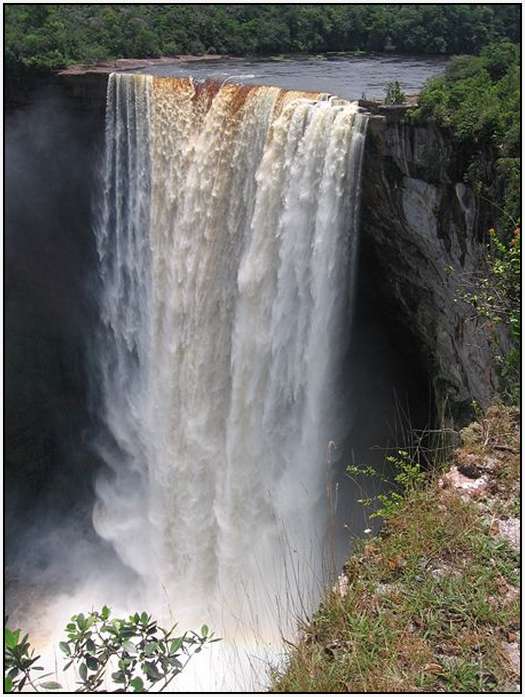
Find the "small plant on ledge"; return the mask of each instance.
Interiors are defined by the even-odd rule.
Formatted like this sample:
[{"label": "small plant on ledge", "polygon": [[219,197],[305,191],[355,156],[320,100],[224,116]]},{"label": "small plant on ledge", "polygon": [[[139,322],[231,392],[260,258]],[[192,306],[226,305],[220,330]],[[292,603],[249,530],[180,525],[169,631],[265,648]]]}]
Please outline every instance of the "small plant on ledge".
[{"label": "small plant on ledge", "polygon": [[385,105],[400,105],[406,103],[406,95],[401,88],[399,81],[388,82],[386,88]]},{"label": "small plant on ledge", "polygon": [[375,468],[368,466],[349,465],[346,470],[349,476],[359,476],[374,477],[379,481],[394,488],[388,494],[379,494],[371,498],[366,498],[357,500],[362,506],[369,507],[375,503],[378,508],[370,514],[370,518],[381,518],[386,520],[394,515],[403,504],[405,495],[417,488],[423,483],[425,476],[420,463],[405,450],[398,450],[396,454],[385,458],[392,468],[394,473],[393,482],[381,475]]}]

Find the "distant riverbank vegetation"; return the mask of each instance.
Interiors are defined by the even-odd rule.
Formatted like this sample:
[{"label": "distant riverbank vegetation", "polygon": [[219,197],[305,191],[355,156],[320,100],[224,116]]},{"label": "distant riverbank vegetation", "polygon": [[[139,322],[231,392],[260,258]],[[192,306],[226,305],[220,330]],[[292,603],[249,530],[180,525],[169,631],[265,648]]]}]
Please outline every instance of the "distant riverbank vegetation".
[{"label": "distant riverbank vegetation", "polygon": [[237,55],[267,55],[289,53],[317,53],[355,51],[381,52],[386,50],[409,54],[440,54],[477,53],[492,41],[505,38],[515,42],[520,40],[520,6],[516,4],[487,5],[447,4],[425,5],[224,5],[60,4],[54,5],[19,4],[5,6],[5,58],[8,72],[26,69],[48,71],[76,63],[89,63],[125,57],[137,58],[210,53]]}]

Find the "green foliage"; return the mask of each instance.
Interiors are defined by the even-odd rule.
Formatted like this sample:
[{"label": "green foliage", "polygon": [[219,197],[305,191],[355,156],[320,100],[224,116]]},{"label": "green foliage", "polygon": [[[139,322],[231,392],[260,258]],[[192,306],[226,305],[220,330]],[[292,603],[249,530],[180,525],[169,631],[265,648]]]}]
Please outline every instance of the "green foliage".
[{"label": "green foliage", "polygon": [[520,51],[517,45],[505,41],[485,47],[479,56],[461,56],[452,60],[444,75],[430,80],[420,95],[419,106],[413,117],[417,121],[432,118],[441,126],[450,127],[459,141],[469,146],[490,145],[497,147],[499,156],[520,157],[519,137],[520,129]]},{"label": "green foliage", "polygon": [[518,156],[517,158],[499,158],[496,162],[496,168],[495,185],[497,198],[501,206],[500,213],[500,218],[503,224],[503,227],[507,234],[516,227],[519,223],[521,215],[521,160]]},{"label": "green foliage", "polygon": [[4,693],[27,691],[30,687],[35,691],[60,689],[61,687],[59,683],[44,680],[50,673],[43,675],[39,672],[44,669],[36,664],[40,658],[31,647],[27,634],[20,638],[21,630],[11,630],[5,626],[4,633]]},{"label": "green foliage", "polygon": [[[73,616],[66,627],[66,640],[59,643],[59,647],[65,658],[64,672],[74,666],[79,679],[77,692],[104,692],[107,673],[111,671],[111,680],[119,692],[162,692],[184,668],[192,656],[200,652],[205,645],[219,641],[205,624],[199,633],[187,632],[179,636],[175,635],[176,624],[169,630],[163,629],[147,612],[137,613],[126,618],[111,618],[111,610],[105,606],[101,610]],[[56,682],[42,682],[43,676],[35,680],[34,671],[44,670],[35,664],[39,659],[30,648],[27,634],[20,640],[20,630],[13,631],[5,628],[5,669],[4,688],[6,692],[20,691],[28,685],[36,691],[62,689]]]},{"label": "green foliage", "polygon": [[519,411],[494,405],[478,427],[480,440],[466,451],[480,461],[488,457],[499,461],[483,508],[476,502],[466,501],[451,488],[442,488],[437,477],[429,477],[422,487],[416,482],[397,511],[387,520],[380,535],[356,542],[336,584],[327,591],[317,612],[301,624],[301,638],[289,644],[286,661],[280,661],[273,674],[271,692],[294,693],[412,694],[417,693],[508,693],[517,688],[520,667],[511,664],[506,650],[511,641],[516,648],[520,616],[519,577],[519,552],[494,533],[493,519],[506,519],[519,503]]},{"label": "green foliage", "polygon": [[519,5],[345,5],[275,5],[269,4],[239,5],[123,4],[90,4],[10,5],[5,6],[5,51],[7,68],[12,71],[19,64],[42,70],[56,69],[72,63],[124,57],[144,57],[190,53],[200,54],[212,47],[216,52],[238,55],[359,51],[383,51],[389,39],[400,53],[451,54],[477,52],[489,42],[502,38],[519,41]]},{"label": "green foliage", "polygon": [[398,450],[396,454],[385,458],[391,467],[394,474],[392,482],[380,474],[372,466],[365,466],[349,465],[346,470],[350,476],[358,476],[373,477],[393,488],[386,494],[380,494],[371,498],[359,499],[359,503],[366,507],[376,504],[376,509],[369,517],[374,518],[381,518],[387,520],[395,514],[403,504],[405,496],[419,487],[423,482],[425,477],[420,463],[410,456],[407,450]]},{"label": "green foliage", "polygon": [[495,328],[501,326],[506,328],[510,336],[510,348],[503,352],[496,334],[493,340],[497,360],[499,365],[503,394],[507,401],[513,404],[519,403],[520,396],[521,346],[521,242],[520,227],[516,226],[511,239],[506,243],[493,228],[489,232],[490,239],[487,249],[485,270],[464,281],[460,290],[460,298],[472,306],[478,318],[486,321],[489,327]]},{"label": "green foliage", "polygon": [[384,103],[387,105],[395,105],[404,104],[406,100],[406,95],[402,90],[399,82],[397,81],[387,83],[386,91],[386,95]]}]

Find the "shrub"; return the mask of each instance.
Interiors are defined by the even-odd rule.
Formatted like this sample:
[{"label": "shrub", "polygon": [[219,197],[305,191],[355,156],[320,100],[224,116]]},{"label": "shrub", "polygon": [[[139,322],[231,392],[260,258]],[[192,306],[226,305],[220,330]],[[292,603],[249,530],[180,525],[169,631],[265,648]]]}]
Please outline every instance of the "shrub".
[{"label": "shrub", "polygon": [[402,90],[399,81],[395,81],[387,84],[386,90],[385,105],[395,105],[402,104],[406,102],[406,95]]},{"label": "shrub", "polygon": [[190,54],[197,56],[203,55],[205,51],[205,47],[203,43],[199,40],[197,39],[198,40],[194,40],[190,43],[189,50]]},{"label": "shrub", "polygon": [[[193,655],[199,653],[206,644],[218,641],[204,624],[199,633],[191,631],[175,636],[176,625],[167,630],[159,626],[157,621],[145,612],[124,618],[111,618],[111,610],[104,606],[101,610],[73,616],[66,627],[66,639],[58,644],[65,657],[64,672],[75,665],[80,681],[80,686],[75,692],[105,692],[103,685],[110,670],[112,680],[117,692],[144,692],[165,690],[176,676],[180,674]],[[29,686],[35,691],[61,689],[60,683],[43,681],[51,674],[43,675],[35,673],[44,669],[36,664],[39,658],[31,648],[27,634],[20,640],[21,630],[14,631],[5,628],[5,667],[4,688],[5,692],[21,691]]]},{"label": "shrub", "polygon": [[501,326],[507,329],[510,339],[510,345],[506,350],[502,349],[497,332],[492,332],[495,356],[500,369],[502,396],[509,402],[515,404],[519,403],[520,395],[521,319],[521,244],[520,226],[516,225],[510,241],[504,241],[494,228],[489,231],[490,240],[488,245],[485,269],[462,283],[459,296],[474,309],[475,316],[487,323],[489,327],[496,328]]},{"label": "shrub", "polygon": [[433,118],[439,125],[452,128],[454,135],[462,142],[471,146],[484,145],[494,146],[506,155],[519,157],[520,94],[519,48],[507,41],[487,46],[479,56],[460,56],[452,60],[444,75],[428,81],[420,96],[419,105],[412,118],[416,121]]},{"label": "shrub", "polygon": [[393,488],[386,494],[379,494],[373,498],[359,499],[359,503],[366,507],[376,504],[376,509],[369,518],[382,518],[387,520],[395,514],[403,504],[406,495],[419,487],[423,482],[425,476],[420,463],[416,457],[412,457],[407,450],[398,450],[396,454],[385,458],[391,467],[394,474],[393,481],[390,481],[378,473],[376,469],[370,466],[351,465],[347,467],[347,474],[360,476],[373,477]]}]

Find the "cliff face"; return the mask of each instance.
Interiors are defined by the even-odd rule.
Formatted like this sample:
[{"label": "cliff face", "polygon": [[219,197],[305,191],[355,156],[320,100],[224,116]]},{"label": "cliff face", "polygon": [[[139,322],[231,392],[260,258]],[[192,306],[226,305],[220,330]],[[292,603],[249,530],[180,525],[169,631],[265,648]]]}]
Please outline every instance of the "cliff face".
[{"label": "cliff face", "polygon": [[484,214],[471,189],[463,183],[464,163],[448,135],[432,125],[414,126],[403,122],[403,110],[393,108],[370,119],[363,173],[361,240],[366,272],[372,274],[390,323],[395,323],[402,342],[423,360],[439,407],[445,398],[454,415],[460,417],[473,399],[484,405],[488,404],[496,389],[496,377],[487,336],[471,317],[473,311],[459,301],[460,286],[479,266],[482,249],[481,232],[485,227]]},{"label": "cliff face", "polygon": [[[89,493],[91,484],[82,474],[86,468],[93,468],[95,457],[87,448],[86,430],[90,427],[87,384],[88,344],[97,313],[89,286],[96,255],[91,227],[92,199],[98,155],[103,135],[103,111],[83,108],[79,101],[68,99],[60,82],[49,80],[30,86],[7,106],[5,147],[6,167],[5,301],[5,395],[6,489],[9,493],[6,503],[7,525],[14,520],[35,520],[40,507],[59,516],[73,508],[77,510]],[[16,555],[18,544],[17,535],[11,532],[8,539]],[[32,516],[26,515],[30,504]]]}]

